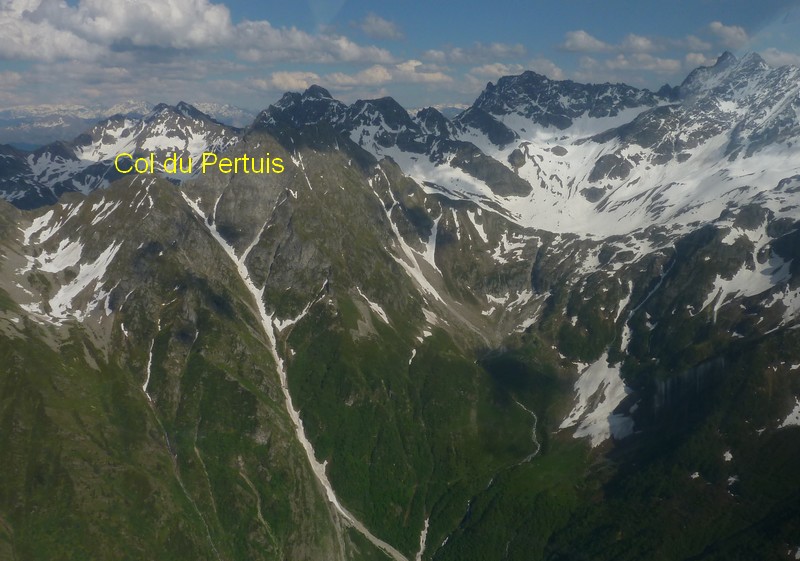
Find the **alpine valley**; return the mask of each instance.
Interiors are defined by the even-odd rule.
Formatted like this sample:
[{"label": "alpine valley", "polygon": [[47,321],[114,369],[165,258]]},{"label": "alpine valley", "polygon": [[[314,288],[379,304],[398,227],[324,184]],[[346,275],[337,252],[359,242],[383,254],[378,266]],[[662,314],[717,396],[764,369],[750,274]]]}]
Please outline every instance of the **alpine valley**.
[{"label": "alpine valley", "polygon": [[[250,560],[786,560],[800,556],[800,68],[768,66],[758,55],[723,54],[714,66],[695,69],[681,85],[653,92],[619,84],[587,85],[525,72],[490,83],[471,106],[450,120],[432,107],[411,115],[390,97],[344,104],[318,86],[285,95],[242,129],[228,126],[186,103],[103,119],[75,139],[27,151],[0,145],[0,525],[0,560]],[[286,163],[282,174],[119,175],[112,161],[119,152],[141,155],[270,154]]]}]

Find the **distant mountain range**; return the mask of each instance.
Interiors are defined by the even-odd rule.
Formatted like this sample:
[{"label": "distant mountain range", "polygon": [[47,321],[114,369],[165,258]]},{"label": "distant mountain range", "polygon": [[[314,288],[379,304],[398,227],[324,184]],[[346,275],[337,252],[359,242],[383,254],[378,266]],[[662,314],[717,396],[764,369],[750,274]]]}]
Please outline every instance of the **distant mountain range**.
[{"label": "distant mountain range", "polygon": [[[145,101],[130,100],[111,106],[51,105],[38,105],[18,106],[0,110],[0,144],[10,144],[22,149],[31,149],[60,140],[71,139],[95,125],[100,120],[114,116],[122,116],[130,118],[140,118],[151,112],[155,105]],[[245,109],[226,104],[210,103],[198,103],[195,107],[219,121],[234,127],[241,127],[251,122],[255,114]]]}]

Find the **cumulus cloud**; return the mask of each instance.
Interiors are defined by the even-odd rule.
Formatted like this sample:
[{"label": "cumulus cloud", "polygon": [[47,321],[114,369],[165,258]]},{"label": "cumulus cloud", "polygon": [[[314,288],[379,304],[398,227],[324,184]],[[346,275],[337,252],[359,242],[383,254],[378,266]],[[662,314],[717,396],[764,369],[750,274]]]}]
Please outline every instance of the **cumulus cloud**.
[{"label": "cumulus cloud", "polygon": [[708,56],[702,53],[696,52],[690,52],[685,55],[684,61],[686,66],[691,69],[696,68],[700,66],[712,66],[716,62],[716,58],[712,56]]},{"label": "cumulus cloud", "polygon": [[426,67],[420,60],[408,60],[395,66],[393,73],[395,80],[417,83],[427,83],[431,84],[438,83],[447,83],[452,81],[451,77],[443,72]]},{"label": "cumulus cloud", "polygon": [[345,87],[346,88],[360,86],[376,86],[386,84],[392,80],[392,74],[387,68],[381,65],[375,65],[371,67],[352,74],[337,72],[326,75],[322,81],[329,86]]},{"label": "cumulus cloud", "polygon": [[343,90],[358,87],[371,87],[380,86],[391,83],[412,83],[443,84],[453,82],[452,77],[440,71],[429,69],[425,64],[417,60],[409,60],[391,65],[384,65],[376,64],[355,73],[335,72],[322,75],[314,72],[288,72],[284,71],[274,72],[266,79],[254,79],[249,82],[250,86],[258,90],[291,91],[303,90],[313,84],[319,84],[329,88]]},{"label": "cumulus cloud", "polygon": [[66,28],[90,41],[106,45],[119,45],[129,42],[132,46],[184,49],[202,48],[218,46],[228,42],[234,36],[228,7],[218,4],[213,4],[207,0],[138,0],[134,3],[104,0],[81,0],[74,9],[62,3],[55,9],[48,8],[53,3],[43,1],[38,9],[46,21],[59,22]]},{"label": "cumulus cloud", "polygon": [[680,49],[685,49],[691,51],[709,51],[713,46],[708,42],[701,39],[693,35],[689,35],[684,38],[670,41],[670,45]]},{"label": "cumulus cloud", "polygon": [[490,63],[471,68],[469,72],[472,75],[478,78],[483,78],[493,80],[503,76],[519,74],[527,69],[519,64]]},{"label": "cumulus cloud", "polygon": [[403,38],[403,34],[400,29],[396,24],[381,17],[373,13],[369,13],[365,18],[355,25],[360,29],[368,36],[375,39],[394,40],[399,40]]},{"label": "cumulus cloud", "polygon": [[246,61],[361,62],[392,62],[393,58],[388,51],[377,47],[360,45],[343,36],[325,33],[313,34],[295,28],[275,27],[265,20],[244,22],[233,25],[228,7],[205,0],[138,0],[135,4],[120,0],[81,0],[75,5],[49,0],[7,0],[0,5],[0,58],[51,61],[61,59],[79,59],[90,60],[113,56],[122,51],[139,49],[183,51],[203,49],[233,49]]},{"label": "cumulus cloud", "polygon": [[41,6],[40,1],[10,0],[0,4],[0,35],[3,39],[0,43],[0,58],[15,59],[55,60],[60,58],[89,59],[97,57],[103,51],[102,47],[93,44],[69,30],[62,29],[45,20],[37,11]]},{"label": "cumulus cloud", "polygon": [[558,47],[570,52],[596,54],[605,53],[651,53],[671,49],[701,51],[711,49],[711,44],[692,35],[677,39],[652,36],[647,36],[631,33],[625,36],[620,43],[614,44],[603,41],[582,30],[566,32],[564,41]]},{"label": "cumulus cloud", "polygon": [[634,83],[641,82],[647,72],[663,79],[683,72],[683,61],[675,58],[660,57],[647,53],[620,53],[608,58],[599,58],[588,56],[582,56],[579,61],[579,69],[573,73],[573,79],[584,82],[615,82]]},{"label": "cumulus cloud", "polygon": [[557,65],[548,59],[542,57],[538,57],[529,62],[529,68],[554,80],[562,80],[566,78],[565,72]]},{"label": "cumulus cloud", "polygon": [[736,49],[745,45],[749,39],[747,32],[741,26],[727,26],[718,21],[714,21],[708,26],[708,30],[716,37],[722,46],[729,48]]},{"label": "cumulus cloud", "polygon": [[760,52],[760,53],[765,62],[772,66],[778,66],[791,65],[800,66],[800,55],[779,50],[775,48],[768,48]]},{"label": "cumulus cloud", "polygon": [[321,63],[344,62],[393,62],[393,57],[387,50],[372,46],[362,46],[343,36],[331,35],[313,35],[295,28],[276,28],[266,21],[252,22],[241,23],[237,28],[237,52],[242,59],[251,62],[316,62]]},{"label": "cumulus cloud", "polygon": [[183,49],[218,46],[231,40],[234,35],[229,12],[225,6],[212,4],[206,0],[139,0],[134,7],[127,2],[98,0],[82,0],[75,6],[48,0],[7,0],[0,8],[0,28],[4,39],[0,47],[0,57],[7,58],[51,61],[58,59],[95,59],[108,52],[109,48],[153,47]]},{"label": "cumulus cloud", "polygon": [[525,56],[527,51],[522,44],[491,43],[487,44],[476,42],[470,47],[463,48],[459,47],[450,48],[442,50],[429,50],[422,54],[422,58],[431,62],[443,64],[447,63],[452,64],[473,64],[500,59],[519,58]]},{"label": "cumulus cloud", "polygon": [[562,69],[546,58],[539,57],[530,61],[525,65],[513,63],[507,64],[498,62],[486,64],[474,67],[469,70],[469,75],[476,78],[494,80],[500,77],[519,74],[527,70],[532,70],[546,76],[551,79],[560,80],[564,78],[564,73]]},{"label": "cumulus cloud", "polygon": [[257,80],[253,83],[262,87],[262,89],[274,89],[286,91],[304,90],[314,83],[320,82],[320,77],[317,73],[297,71],[281,71],[272,73],[268,81],[261,80]]},{"label": "cumulus cloud", "polygon": [[611,45],[594,37],[582,29],[575,31],[570,31],[565,34],[565,40],[560,46],[561,49],[571,52],[586,52],[593,53],[604,52],[614,49]]},{"label": "cumulus cloud", "polygon": [[648,37],[634,34],[628,34],[624,39],[620,47],[621,49],[629,52],[644,53],[659,50],[664,47],[658,46],[653,39]]},{"label": "cumulus cloud", "polygon": [[[562,50],[581,54],[579,69],[574,73],[573,78],[583,81],[601,80],[642,81],[648,74],[672,78],[699,66],[713,65],[720,47],[737,48],[749,41],[746,31],[739,26],[728,26],[716,21],[703,28],[702,38],[695,35],[688,35],[676,38],[639,35],[631,33],[615,43],[606,42],[582,30],[568,32],[559,46]],[[793,57],[772,53],[775,60],[789,60]]]},{"label": "cumulus cloud", "polygon": [[676,59],[656,57],[646,53],[635,53],[631,55],[620,54],[612,58],[605,61],[605,66],[612,70],[643,70],[650,71],[661,74],[670,74],[681,70],[682,66],[681,61]]}]

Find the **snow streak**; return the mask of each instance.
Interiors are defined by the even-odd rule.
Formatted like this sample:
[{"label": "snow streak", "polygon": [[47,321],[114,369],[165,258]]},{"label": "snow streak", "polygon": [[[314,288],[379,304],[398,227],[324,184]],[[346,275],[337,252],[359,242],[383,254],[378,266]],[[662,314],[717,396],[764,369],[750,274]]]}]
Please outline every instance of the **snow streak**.
[{"label": "snow streak", "polygon": [[276,327],[272,315],[267,313],[263,299],[264,287],[258,289],[251,278],[244,261],[245,255],[241,258],[237,257],[234,248],[220,235],[215,226],[211,224],[196,202],[192,200],[182,192],[183,198],[195,213],[201,218],[213,238],[229,257],[245,286],[255,301],[259,319],[268,343],[268,348],[275,362],[288,414],[294,426],[297,437],[304,450],[312,471],[325,491],[327,499],[342,518],[344,522],[358,531],[374,545],[379,548],[396,561],[408,561],[406,557],[389,544],[375,536],[341,504],[333,489],[326,472],[327,461],[321,463],[317,461],[312,445],[307,438],[299,412],[295,407],[289,390],[285,366],[277,350]]}]

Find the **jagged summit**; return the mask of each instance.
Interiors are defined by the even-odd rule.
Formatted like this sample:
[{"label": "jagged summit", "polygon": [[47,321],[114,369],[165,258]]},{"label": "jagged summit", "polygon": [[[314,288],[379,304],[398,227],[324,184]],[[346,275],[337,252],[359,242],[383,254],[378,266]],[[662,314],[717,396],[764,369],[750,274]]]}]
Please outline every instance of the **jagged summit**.
[{"label": "jagged summit", "polygon": [[344,104],[337,100],[333,99],[325,89],[317,86],[312,86],[302,94],[295,92],[287,92],[274,104],[270,106],[259,114],[250,128],[255,129],[263,128],[274,131],[278,128],[295,128],[322,123],[330,123],[337,120],[342,111]]},{"label": "jagged summit", "polygon": [[729,51],[726,50],[718,57],[716,63],[715,61],[714,67],[724,68],[731,65],[736,63],[737,59],[735,55]]},{"label": "jagged summit", "polygon": [[585,115],[594,118],[614,116],[625,110],[655,106],[662,101],[659,95],[647,90],[635,88],[624,84],[584,84],[566,80],[552,80],[535,72],[527,71],[519,75],[500,78],[495,86],[489,85],[478,97],[473,106],[495,115],[505,115],[516,114],[531,120],[545,127],[553,126],[563,130],[571,126],[575,119]]},{"label": "jagged summit", "polygon": [[305,99],[309,98],[324,99],[332,99],[332,97],[328,90],[318,85],[312,85],[303,92],[302,97]]},{"label": "jagged summit", "polygon": [[175,110],[182,114],[183,116],[194,119],[201,120],[209,120],[216,121],[211,116],[201,111],[194,106],[184,101],[180,101],[175,107]]},{"label": "jagged summit", "polygon": [[415,119],[425,133],[439,137],[449,138],[452,133],[452,123],[438,110],[432,107],[428,107],[419,110],[415,115]]},{"label": "jagged summit", "polygon": [[[203,123],[211,123],[222,126],[226,126],[207,113],[202,111],[190,103],[184,101],[180,101],[174,105],[163,103],[156,104],[150,113],[143,116],[144,121],[151,122],[172,118],[184,118],[194,122]],[[125,117],[123,114],[118,117]]]},{"label": "jagged summit", "polygon": [[[685,99],[711,91],[720,86],[729,86],[730,91],[736,90],[743,91],[743,82],[754,79],[758,80],[760,76],[773,70],[758,53],[751,52],[738,59],[729,51],[725,51],[712,66],[702,66],[692,71],[680,86],[680,97]],[[782,72],[789,70],[792,66],[785,66],[775,70]]]},{"label": "jagged summit", "polygon": [[416,126],[408,112],[392,97],[387,96],[382,98],[367,100],[358,100],[349,108],[348,115],[353,123],[381,126],[390,130],[398,130],[404,128],[412,128]]}]

